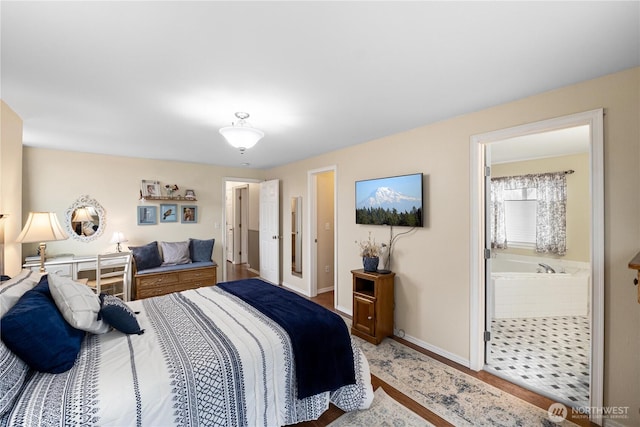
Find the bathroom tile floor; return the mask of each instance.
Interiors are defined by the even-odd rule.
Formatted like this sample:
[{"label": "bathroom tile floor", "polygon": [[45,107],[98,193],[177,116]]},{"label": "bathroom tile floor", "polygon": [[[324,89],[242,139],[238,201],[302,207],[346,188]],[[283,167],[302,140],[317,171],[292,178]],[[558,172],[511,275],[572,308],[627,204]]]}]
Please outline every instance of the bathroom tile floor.
[{"label": "bathroom tile floor", "polygon": [[491,336],[491,352],[488,370],[549,397],[557,399],[563,403],[576,407],[589,406],[589,379],[590,331],[589,318],[585,316],[565,316],[559,317],[493,319],[492,323]]}]

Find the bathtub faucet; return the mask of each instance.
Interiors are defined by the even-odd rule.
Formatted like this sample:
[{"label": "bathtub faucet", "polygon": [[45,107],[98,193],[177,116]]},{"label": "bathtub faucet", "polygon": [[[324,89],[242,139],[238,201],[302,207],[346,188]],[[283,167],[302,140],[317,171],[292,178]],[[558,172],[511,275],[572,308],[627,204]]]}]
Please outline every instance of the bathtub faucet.
[{"label": "bathtub faucet", "polygon": [[545,269],[545,272],[548,273],[556,273],[556,272],[552,267],[548,265],[543,263],[539,263],[538,265]]}]

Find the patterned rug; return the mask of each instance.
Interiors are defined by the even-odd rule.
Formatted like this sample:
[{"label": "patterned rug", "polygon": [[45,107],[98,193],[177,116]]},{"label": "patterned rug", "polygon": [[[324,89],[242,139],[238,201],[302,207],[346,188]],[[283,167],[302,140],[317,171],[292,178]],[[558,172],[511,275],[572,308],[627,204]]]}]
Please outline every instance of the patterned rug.
[{"label": "patterned rug", "polygon": [[378,347],[356,337],[369,362],[372,374],[391,385],[423,406],[456,426],[502,426],[506,427],[519,426],[573,426],[574,424],[566,420],[558,424],[549,420],[548,412],[505,392],[427,356],[391,339],[384,339]]},{"label": "patterned rug", "polygon": [[348,412],[343,415],[331,423],[326,427],[369,427],[373,426],[414,427],[427,427],[434,426],[387,395],[380,386],[374,393],[374,399],[369,410]]}]

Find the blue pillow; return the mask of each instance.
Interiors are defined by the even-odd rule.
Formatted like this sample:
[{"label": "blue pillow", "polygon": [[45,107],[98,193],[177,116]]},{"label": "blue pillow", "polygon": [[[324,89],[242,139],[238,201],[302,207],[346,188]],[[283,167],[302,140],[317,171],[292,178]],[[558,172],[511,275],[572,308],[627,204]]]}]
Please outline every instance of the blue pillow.
[{"label": "blue pillow", "polygon": [[100,295],[101,307],[99,318],[111,325],[115,329],[126,334],[142,334],[145,332],[140,327],[134,312],[120,299],[114,296],[101,293]]},{"label": "blue pillow", "polygon": [[52,373],[60,373],[69,370],[74,364],[86,332],[74,328],[66,322],[56,306],[49,290],[48,276],[44,275],[37,286],[26,292],[1,320],[0,325],[0,335],[6,346],[29,366],[38,371]]},{"label": "blue pillow", "polygon": [[194,239],[189,239],[189,245],[190,257],[193,262],[208,262],[212,261],[212,256],[215,239],[204,240]]},{"label": "blue pillow", "polygon": [[135,261],[137,271],[140,271],[160,266],[163,261],[158,248],[157,241],[155,241],[143,246],[137,247],[129,246]]}]

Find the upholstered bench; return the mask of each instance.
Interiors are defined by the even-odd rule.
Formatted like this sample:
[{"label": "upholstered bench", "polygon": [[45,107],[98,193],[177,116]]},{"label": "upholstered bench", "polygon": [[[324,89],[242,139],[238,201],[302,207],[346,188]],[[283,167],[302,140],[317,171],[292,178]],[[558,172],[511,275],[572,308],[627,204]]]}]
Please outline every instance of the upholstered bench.
[{"label": "upholstered bench", "polygon": [[130,247],[133,254],[133,276],[132,299],[141,299],[206,286],[214,286],[217,282],[217,264],[211,260],[212,256],[214,240],[205,240],[189,239],[189,241],[181,242],[153,242],[141,247]]}]

